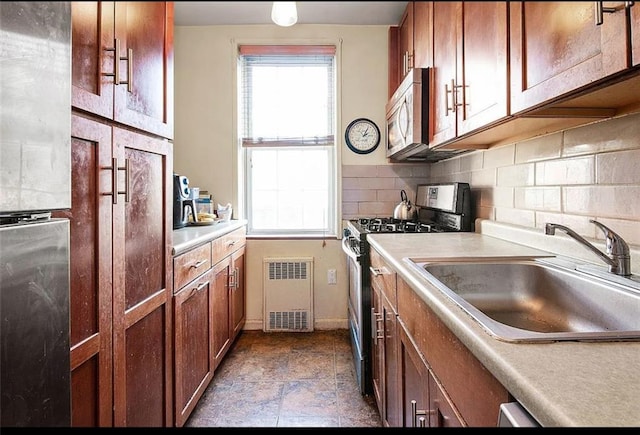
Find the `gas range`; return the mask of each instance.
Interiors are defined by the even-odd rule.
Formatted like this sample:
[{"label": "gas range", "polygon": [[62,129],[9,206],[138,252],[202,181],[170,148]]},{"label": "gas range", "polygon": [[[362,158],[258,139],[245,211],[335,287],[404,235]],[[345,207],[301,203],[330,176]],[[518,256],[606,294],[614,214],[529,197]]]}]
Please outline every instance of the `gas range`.
[{"label": "gas range", "polygon": [[359,233],[422,233],[443,232],[448,230],[437,223],[429,223],[397,219],[390,217],[377,217],[373,218],[361,218],[349,221],[350,225]]}]

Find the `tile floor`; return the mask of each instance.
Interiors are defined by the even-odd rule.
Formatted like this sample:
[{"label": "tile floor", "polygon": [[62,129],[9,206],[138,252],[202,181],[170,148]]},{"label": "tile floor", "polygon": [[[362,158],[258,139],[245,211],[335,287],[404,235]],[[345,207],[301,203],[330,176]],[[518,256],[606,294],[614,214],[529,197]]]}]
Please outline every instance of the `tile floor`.
[{"label": "tile floor", "polygon": [[373,396],[362,396],[357,387],[348,330],[305,332],[283,332],[243,331],[216,371],[213,379],[184,427],[381,427],[380,419]]}]

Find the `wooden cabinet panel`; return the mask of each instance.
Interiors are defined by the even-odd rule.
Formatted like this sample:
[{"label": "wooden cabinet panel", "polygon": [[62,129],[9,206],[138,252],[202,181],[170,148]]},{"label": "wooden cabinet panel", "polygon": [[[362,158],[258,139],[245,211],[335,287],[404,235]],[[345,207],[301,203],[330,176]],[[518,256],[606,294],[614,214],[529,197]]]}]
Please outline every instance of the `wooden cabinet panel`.
[{"label": "wooden cabinet panel", "polygon": [[382,303],[382,311],[384,322],[384,357],[383,372],[384,412],[382,419],[386,426],[393,427],[399,427],[401,423],[399,388],[398,378],[399,374],[398,357],[398,335],[397,314],[391,303],[384,294],[381,295]]},{"label": "wooden cabinet panel", "polygon": [[632,66],[640,65],[640,6],[636,3],[629,7],[630,20],[631,44],[631,50]]},{"label": "wooden cabinet panel", "polygon": [[173,138],[173,2],[72,2],[72,80],[73,88],[72,103],[73,107],[167,138]]},{"label": "wooden cabinet panel", "polygon": [[102,194],[111,191],[111,171],[102,169],[111,165],[112,145],[111,127],[74,115],[71,119],[72,141],[72,209],[51,213],[55,217],[69,218],[70,222],[70,329],[72,400],[72,426],[110,426],[112,422],[112,293],[113,289],[112,272],[112,197]]},{"label": "wooden cabinet panel", "polygon": [[508,11],[506,2],[433,2],[433,51],[435,72],[434,87],[434,134],[431,146],[436,146],[495,122],[506,118],[508,114],[508,37],[507,33]]},{"label": "wooden cabinet panel", "polygon": [[212,263],[215,264],[224,259],[241,247],[245,245],[246,237],[246,228],[242,227],[212,241]]},{"label": "wooden cabinet panel", "polygon": [[406,7],[398,27],[398,40],[400,60],[399,64],[400,68],[400,83],[402,80],[413,66],[414,62],[414,6],[413,1],[408,1]]},{"label": "wooden cabinet panel", "polygon": [[427,1],[413,1],[414,14],[413,37],[413,46],[414,60],[413,64],[415,68],[425,68],[433,66],[432,42],[433,34],[432,28],[433,12],[433,2]]},{"label": "wooden cabinet panel", "polygon": [[246,292],[245,285],[245,247],[243,246],[232,254],[231,261],[233,281],[230,287],[230,325],[231,339],[234,340],[238,335],[244,326],[246,318],[245,297]]},{"label": "wooden cabinet panel", "polygon": [[627,28],[624,8],[620,8],[616,13],[604,14],[603,24],[595,25],[596,2],[527,2],[510,2],[511,92],[511,112],[514,114],[541,104],[623,70],[627,67]]},{"label": "wooden cabinet panel", "polygon": [[371,284],[381,291],[388,300],[395,312],[397,306],[396,283],[396,273],[385,261],[379,253],[373,248],[370,253],[370,259],[371,267],[375,272],[371,272]]},{"label": "wooden cabinet panel", "polygon": [[[429,409],[430,411],[429,426],[433,428],[440,427],[466,427],[467,425],[462,417],[459,413],[444,389],[431,370],[429,370]],[[478,400],[482,400],[481,396],[474,399]]]},{"label": "wooden cabinet panel", "polygon": [[114,156],[120,167],[125,168],[120,189],[126,194],[114,207],[114,266],[113,270],[114,288],[113,304],[114,352],[114,425],[119,426],[171,426],[173,422],[172,358],[173,354],[172,307],[171,300],[173,288],[171,247],[172,227],[170,208],[165,205],[171,203],[172,146],[168,141],[113,127]]},{"label": "wooden cabinet panel", "polygon": [[212,354],[214,358],[214,368],[218,367],[230,346],[231,342],[229,315],[229,278],[231,262],[230,257],[215,264],[213,268],[212,289],[213,306],[212,313],[212,321],[213,349]]},{"label": "wooden cabinet panel", "polygon": [[428,427],[430,414],[429,401],[429,371],[427,363],[420,354],[401,321],[399,321],[399,366],[402,416],[401,426],[406,427]]},{"label": "wooden cabinet panel", "polygon": [[197,279],[176,293],[174,300],[175,363],[176,427],[182,427],[213,377],[214,369],[214,358],[212,354],[213,346],[211,332],[213,318],[210,316],[213,307],[212,288],[212,271],[210,269]]},{"label": "wooden cabinet panel", "polygon": [[466,423],[471,426],[497,426],[499,405],[510,400],[509,393],[501,384],[446,326],[404,280],[398,278],[398,312],[401,320],[414,340],[418,349],[425,358],[438,381],[442,383],[453,403]]},{"label": "wooden cabinet panel", "polygon": [[212,263],[211,258],[211,248],[212,244],[210,242],[202,245],[174,258],[174,292],[180,291],[182,287],[211,268]]},{"label": "wooden cabinet panel", "polygon": [[371,349],[372,359],[372,387],[373,393],[381,419],[384,414],[383,391],[384,348],[384,328],[382,302],[381,297],[381,293],[379,289],[372,287],[371,291],[372,311],[371,315],[372,327]]}]

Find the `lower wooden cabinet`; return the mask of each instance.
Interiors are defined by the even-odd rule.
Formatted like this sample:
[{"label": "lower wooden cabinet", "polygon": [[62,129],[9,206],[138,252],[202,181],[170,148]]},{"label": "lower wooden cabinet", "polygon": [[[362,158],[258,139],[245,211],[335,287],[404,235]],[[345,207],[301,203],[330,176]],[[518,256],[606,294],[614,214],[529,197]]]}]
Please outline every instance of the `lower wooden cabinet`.
[{"label": "lower wooden cabinet", "polygon": [[73,113],[72,118],[72,207],[68,210],[56,212],[55,216],[70,219],[70,255],[71,297],[70,301],[72,404],[72,427],[173,426],[172,322],[171,299],[172,291],[171,236],[172,226],[168,206],[172,193],[169,189],[172,170],[172,145],[168,141],[101,122]]},{"label": "lower wooden cabinet", "polygon": [[510,394],[474,356],[446,326],[411,287],[389,266],[378,252],[371,250],[373,386],[374,394],[384,427],[497,427],[500,403],[512,401]]},{"label": "lower wooden cabinet", "polygon": [[242,227],[174,257],[174,285],[177,290],[174,296],[175,402],[175,425],[180,428],[184,425],[207,387],[215,375],[215,370],[220,364],[245,324],[245,291],[244,280],[246,229]]}]

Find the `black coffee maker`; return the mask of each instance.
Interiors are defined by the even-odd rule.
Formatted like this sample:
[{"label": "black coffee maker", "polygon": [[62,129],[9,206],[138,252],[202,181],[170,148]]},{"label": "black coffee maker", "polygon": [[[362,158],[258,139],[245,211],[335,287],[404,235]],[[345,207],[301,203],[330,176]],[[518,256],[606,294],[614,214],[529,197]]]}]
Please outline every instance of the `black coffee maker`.
[{"label": "black coffee maker", "polygon": [[174,173],[173,176],[174,180],[173,187],[173,229],[177,229],[185,227],[187,225],[190,212],[193,217],[193,221],[197,221],[197,217],[195,205],[195,200],[191,198],[191,191],[189,187],[189,182],[188,178]]}]

